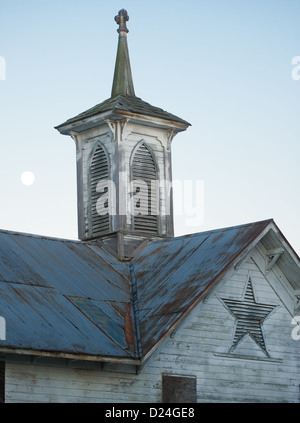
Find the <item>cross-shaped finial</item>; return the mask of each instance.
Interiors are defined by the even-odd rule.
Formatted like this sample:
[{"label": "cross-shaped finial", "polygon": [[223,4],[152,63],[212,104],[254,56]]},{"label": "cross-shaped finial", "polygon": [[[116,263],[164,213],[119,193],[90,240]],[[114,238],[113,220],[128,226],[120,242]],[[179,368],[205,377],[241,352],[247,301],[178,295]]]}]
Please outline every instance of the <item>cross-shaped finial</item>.
[{"label": "cross-shaped finial", "polygon": [[129,19],[129,17],[126,10],[124,9],[123,9],[119,11],[117,16],[115,16],[115,20],[119,26],[118,33],[123,32],[124,32],[128,33],[129,31],[127,28],[126,23]]}]

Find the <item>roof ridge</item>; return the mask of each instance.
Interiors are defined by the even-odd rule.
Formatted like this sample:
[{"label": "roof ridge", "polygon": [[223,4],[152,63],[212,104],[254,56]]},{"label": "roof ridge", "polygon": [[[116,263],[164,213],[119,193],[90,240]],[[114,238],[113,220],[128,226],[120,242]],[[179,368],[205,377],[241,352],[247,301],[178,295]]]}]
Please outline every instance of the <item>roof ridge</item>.
[{"label": "roof ridge", "polygon": [[152,241],[152,243],[163,242],[167,242],[174,241],[185,238],[194,237],[201,235],[209,234],[218,232],[222,232],[239,228],[252,226],[261,224],[265,223],[267,225],[266,226],[271,223],[275,223],[273,219],[271,219],[273,218],[269,219],[243,224],[214,229],[208,230],[201,232],[196,232],[194,233],[177,236],[161,239],[156,239]]},{"label": "roof ridge", "polygon": [[[158,239],[154,239],[150,241],[151,244],[156,243],[166,242],[170,242],[178,240],[185,238],[195,237],[201,235],[209,234],[239,228],[255,225],[261,224],[265,223],[267,227],[267,224],[274,223],[276,225],[273,219],[268,219],[264,220],[250,223],[233,226],[223,228],[219,228],[195,233],[182,235],[173,237]],[[50,241],[54,241],[67,242],[81,244],[88,244],[91,242],[90,240],[84,241],[76,239],[62,238],[51,236],[46,235],[29,233],[25,232],[21,232],[5,229],[0,229],[0,234],[7,234],[11,235],[29,237],[41,239],[45,239]],[[133,258],[133,263],[136,258]]]},{"label": "roof ridge", "polygon": [[83,241],[76,239],[78,240],[66,238],[62,238],[51,236],[39,234],[35,234],[31,233],[21,232],[10,230],[4,229],[0,229],[0,236],[3,232],[3,234],[6,234],[18,236],[30,237],[42,239],[45,239],[53,241],[70,242],[79,243],[83,243]]}]

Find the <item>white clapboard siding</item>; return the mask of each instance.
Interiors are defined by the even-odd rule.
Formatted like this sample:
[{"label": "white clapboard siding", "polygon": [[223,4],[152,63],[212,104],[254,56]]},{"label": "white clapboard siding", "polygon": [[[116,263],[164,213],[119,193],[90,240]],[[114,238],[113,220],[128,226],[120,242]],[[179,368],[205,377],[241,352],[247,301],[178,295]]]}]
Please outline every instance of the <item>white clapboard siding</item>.
[{"label": "white clapboard siding", "polygon": [[[299,388],[300,382],[299,367],[300,357],[299,352],[300,342],[292,339],[291,312],[281,300],[281,293],[288,293],[288,287],[284,287],[281,277],[275,289],[268,281],[257,265],[261,253],[256,249],[251,257],[238,269],[222,280],[207,299],[196,307],[181,325],[160,346],[138,374],[116,371],[113,366],[104,365],[104,369],[86,370],[73,369],[69,367],[49,367],[32,364],[6,363],[6,402],[161,402],[162,398],[162,374],[197,376],[197,402],[299,402]],[[224,305],[223,298],[242,299],[249,275],[252,281],[254,294],[257,301],[266,304],[276,305],[276,309],[267,317],[263,324],[264,340],[269,358],[250,337],[245,337],[231,354],[229,351],[234,338],[235,318]],[[277,270],[275,265],[272,275],[273,279]]]},{"label": "white clapboard siding", "polygon": [[[169,184],[171,177],[171,163],[169,135],[165,130],[155,127],[127,122],[125,126],[120,123],[113,125],[109,124],[94,128],[77,135],[77,143],[78,219],[79,239],[86,239],[99,237],[118,229],[150,236],[159,234],[163,235],[172,234],[173,222],[169,214],[170,204]],[[132,211],[132,192],[130,185],[132,178],[132,165],[133,155],[137,147],[142,141],[148,146],[155,158],[156,170],[155,179],[145,164],[143,175],[143,179],[157,180],[161,183],[157,191],[156,204],[153,200],[152,216],[147,215],[148,210],[142,212],[147,217],[145,221],[144,216],[134,219]],[[113,213],[109,216],[99,216],[95,208],[95,198],[99,198],[98,193],[90,193],[95,190],[91,183],[90,166],[95,149],[98,144],[102,145],[107,155],[109,165],[108,178],[112,180],[117,190],[116,200],[110,204],[113,210],[125,210],[125,217],[120,219]]]}]

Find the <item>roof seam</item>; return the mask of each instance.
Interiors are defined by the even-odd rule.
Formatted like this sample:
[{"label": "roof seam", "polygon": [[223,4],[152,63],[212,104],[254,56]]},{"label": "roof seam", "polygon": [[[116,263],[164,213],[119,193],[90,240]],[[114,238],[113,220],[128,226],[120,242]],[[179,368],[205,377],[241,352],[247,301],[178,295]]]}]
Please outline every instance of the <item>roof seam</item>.
[{"label": "roof seam", "polygon": [[135,328],[136,336],[135,338],[136,342],[136,349],[138,357],[139,358],[143,356],[142,344],[141,340],[140,329],[140,320],[138,302],[138,296],[137,283],[133,264],[129,262],[129,272],[131,276],[130,292],[131,296],[131,301],[133,308],[133,316]]},{"label": "roof seam", "polygon": [[[87,310],[82,309],[79,305],[74,302],[73,298],[75,298],[74,296],[64,295],[65,298],[81,313],[93,324],[108,338],[116,345],[121,348],[122,348],[123,351],[125,351],[124,347],[121,346],[116,339],[107,332],[105,331],[103,327],[94,320],[86,311]],[[131,355],[133,354],[129,351],[131,350],[127,350],[128,354]],[[111,320],[109,316],[107,317]]]},{"label": "roof seam", "polygon": [[34,287],[41,288],[50,289],[54,290],[54,287],[52,286],[36,284],[28,282],[12,281],[10,281],[2,279],[0,281],[0,285],[1,283],[8,284],[12,284],[30,287]]},{"label": "roof seam", "polygon": [[[123,274],[118,271],[116,267],[115,267],[96,252],[87,244],[86,245],[92,253],[96,256],[101,260],[104,261],[107,266],[111,268],[114,272],[118,273],[121,277],[127,281],[130,287],[130,280]],[[102,250],[101,246],[98,246],[98,248],[100,248]]]}]

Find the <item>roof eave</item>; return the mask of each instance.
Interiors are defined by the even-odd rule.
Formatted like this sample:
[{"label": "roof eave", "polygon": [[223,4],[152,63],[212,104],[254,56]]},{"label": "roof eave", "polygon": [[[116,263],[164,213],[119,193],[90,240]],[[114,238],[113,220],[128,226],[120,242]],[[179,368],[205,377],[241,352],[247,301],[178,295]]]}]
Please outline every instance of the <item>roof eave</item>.
[{"label": "roof eave", "polygon": [[299,269],[300,271],[300,258],[284,235],[274,221],[273,221],[270,226],[272,226],[272,228],[276,234],[279,238],[283,245],[283,246],[292,258],[295,263]]},{"label": "roof eave", "polygon": [[75,353],[56,351],[51,351],[28,349],[16,348],[4,347],[0,347],[0,355],[14,355],[35,357],[69,359],[79,361],[85,361],[103,363],[125,364],[137,366],[141,365],[141,360],[138,358],[123,357],[113,356],[105,356],[93,354]]},{"label": "roof eave", "polygon": [[172,130],[176,133],[184,131],[191,125],[186,121],[179,122],[172,120],[164,119],[143,114],[140,114],[117,109],[98,114],[70,123],[66,122],[55,127],[62,135],[70,135],[73,133],[81,133],[96,127],[104,125],[110,120],[115,121],[127,120],[137,124],[142,124],[147,126],[156,127],[167,130]]}]

